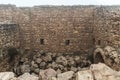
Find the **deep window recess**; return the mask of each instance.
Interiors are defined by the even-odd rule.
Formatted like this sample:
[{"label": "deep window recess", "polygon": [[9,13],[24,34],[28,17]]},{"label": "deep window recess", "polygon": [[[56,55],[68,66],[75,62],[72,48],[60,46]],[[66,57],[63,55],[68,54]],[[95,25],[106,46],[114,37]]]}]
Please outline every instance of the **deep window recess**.
[{"label": "deep window recess", "polygon": [[40,44],[44,45],[42,44],[44,44],[44,39],[40,39]]},{"label": "deep window recess", "polygon": [[107,41],[108,45],[110,42],[111,41]]},{"label": "deep window recess", "polygon": [[96,41],[94,37],[93,39],[93,43],[95,46],[95,41]]},{"label": "deep window recess", "polygon": [[71,44],[70,43],[70,40],[66,40],[65,43],[67,45]]},{"label": "deep window recess", "polygon": [[101,43],[100,39],[99,41],[98,39],[98,45],[102,44]]}]

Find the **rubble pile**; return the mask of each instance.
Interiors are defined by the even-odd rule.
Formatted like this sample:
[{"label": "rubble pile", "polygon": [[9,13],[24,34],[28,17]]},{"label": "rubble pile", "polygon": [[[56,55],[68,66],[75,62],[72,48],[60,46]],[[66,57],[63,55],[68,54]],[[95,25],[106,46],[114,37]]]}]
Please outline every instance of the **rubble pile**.
[{"label": "rubble pile", "polygon": [[80,71],[77,73],[76,80],[120,80],[120,72],[118,71],[113,70],[109,67],[102,63],[97,63],[99,64],[93,64],[91,65],[89,70]]},{"label": "rubble pile", "polygon": [[43,70],[50,68],[54,69],[57,73],[62,73],[68,71],[72,71],[76,72],[80,70],[82,69],[80,68],[86,68],[90,66],[92,62],[91,62],[89,58],[86,54],[78,53],[54,53],[39,51],[41,52],[37,52],[29,53],[31,52],[26,52],[18,59],[16,60],[15,58],[15,60],[14,68],[12,64],[12,70],[18,75],[19,75],[23,74],[27,72],[32,74],[33,73],[38,75],[39,73],[39,71],[43,71],[44,72]]},{"label": "rubble pile", "polygon": [[[16,51],[11,52],[15,54],[11,54],[11,56],[9,51],[6,55],[6,57],[0,58],[3,62],[0,63],[0,69],[1,71],[0,75],[0,79],[5,80],[119,80],[120,78],[119,65],[115,65],[115,64],[119,64],[119,52],[114,48],[110,46],[107,46],[103,48],[99,47],[101,46],[96,46],[96,48],[93,54],[93,55],[91,55],[87,53],[80,51],[82,52],[64,53],[55,53],[40,51],[32,51],[28,50]],[[94,58],[94,62],[98,60],[100,60],[100,62],[103,58],[103,62],[106,64],[100,63],[97,64],[93,63],[93,58]],[[96,56],[100,53],[102,57]],[[115,66],[117,67],[117,71],[116,71],[112,69],[116,69]],[[9,71],[7,72],[2,72],[3,71]],[[10,60],[11,58],[12,56],[12,60]],[[15,53],[18,52],[17,54]],[[90,56],[94,56],[92,57]],[[111,67],[108,67],[109,66]],[[10,71],[12,72],[9,72]]]},{"label": "rubble pile", "polygon": [[[120,70],[120,66],[119,68],[120,64],[120,55],[119,48],[115,48],[110,46],[105,46],[107,47],[102,48],[99,46],[95,49],[94,54],[94,61],[95,63],[99,62],[103,62],[112,68],[119,71]],[[100,56],[101,54],[101,58]],[[104,61],[101,61],[102,60]]]},{"label": "rubble pile", "polygon": [[0,75],[0,79],[3,80],[120,80],[120,72],[118,71],[113,70],[109,67],[102,63],[97,63],[99,64],[93,64],[88,68],[90,69],[83,70],[77,71],[79,72],[69,71],[62,73],[57,74],[57,72],[53,69],[50,68],[45,70],[39,71],[39,75],[27,73],[27,72],[22,75],[21,75],[17,77],[15,75],[13,72],[1,72]]}]

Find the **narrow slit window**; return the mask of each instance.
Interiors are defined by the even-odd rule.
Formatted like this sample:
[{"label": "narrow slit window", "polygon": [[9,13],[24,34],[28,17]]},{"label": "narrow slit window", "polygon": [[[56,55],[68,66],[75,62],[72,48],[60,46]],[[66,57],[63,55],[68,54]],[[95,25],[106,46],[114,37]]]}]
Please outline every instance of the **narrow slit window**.
[{"label": "narrow slit window", "polygon": [[95,46],[95,41],[96,41],[94,37],[93,39],[93,43]]},{"label": "narrow slit window", "polygon": [[70,43],[70,40],[66,40],[65,43],[67,45],[71,44]]},{"label": "narrow slit window", "polygon": [[44,44],[44,39],[40,39],[40,44],[44,45],[42,44]]},{"label": "narrow slit window", "polygon": [[100,39],[99,41],[98,39],[98,45],[102,44],[101,43]]}]

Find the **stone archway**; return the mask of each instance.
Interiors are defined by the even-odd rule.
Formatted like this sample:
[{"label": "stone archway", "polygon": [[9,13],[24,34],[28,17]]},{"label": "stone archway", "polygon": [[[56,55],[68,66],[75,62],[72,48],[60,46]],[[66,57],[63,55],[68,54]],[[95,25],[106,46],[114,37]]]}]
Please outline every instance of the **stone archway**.
[{"label": "stone archway", "polygon": [[97,52],[94,58],[94,63],[100,63],[98,62],[104,63],[104,60],[100,52]]},{"label": "stone archway", "polygon": [[99,48],[97,48],[94,52],[94,63],[100,63],[98,62],[105,63],[104,58],[104,53],[103,49]]}]

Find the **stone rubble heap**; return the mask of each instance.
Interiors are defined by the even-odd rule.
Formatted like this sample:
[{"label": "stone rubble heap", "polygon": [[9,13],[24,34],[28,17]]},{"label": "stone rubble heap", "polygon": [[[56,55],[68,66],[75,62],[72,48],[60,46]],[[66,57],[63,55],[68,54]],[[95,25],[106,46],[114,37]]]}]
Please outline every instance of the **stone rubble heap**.
[{"label": "stone rubble heap", "polygon": [[39,73],[39,71],[43,71],[44,73],[44,70],[50,68],[54,69],[57,73],[62,73],[68,71],[72,71],[76,72],[80,70],[84,67],[86,68],[90,66],[92,62],[91,61],[86,54],[82,54],[82,52],[80,55],[82,56],[78,56],[79,54],[71,53],[67,54],[69,53],[52,53],[44,52],[40,51],[42,52],[35,52],[31,54],[30,52],[25,53],[25,55],[21,56],[20,59],[16,60],[15,58],[16,63],[15,61],[14,68],[12,65],[13,70],[17,75],[21,75],[27,72],[29,73],[33,73],[38,75]]},{"label": "stone rubble heap", "polygon": [[[39,75],[32,74],[28,73],[24,73],[23,75],[16,77],[13,72],[1,72],[0,75],[0,80],[120,80],[120,71],[116,71],[111,69],[111,68],[106,65],[102,63],[97,63],[99,64],[92,64],[89,69],[79,71],[75,73],[74,71],[68,71],[63,73],[57,74],[58,73],[54,70],[50,68],[39,72]],[[74,79],[73,77],[74,75]]]},{"label": "stone rubble heap", "polygon": [[93,64],[91,65],[89,70],[86,70],[77,72],[76,80],[120,80],[120,71],[117,71],[113,70],[109,67],[102,63],[97,63],[99,64]]},{"label": "stone rubble heap", "polygon": [[101,58],[99,56],[99,59],[97,55],[101,54],[100,55],[102,56],[103,60],[104,63],[111,67],[111,68],[119,71],[120,69],[119,65],[120,67],[120,52],[119,48],[115,48],[110,46],[107,46],[103,48],[99,46],[97,46],[94,52],[94,63],[99,62],[100,62]]}]

